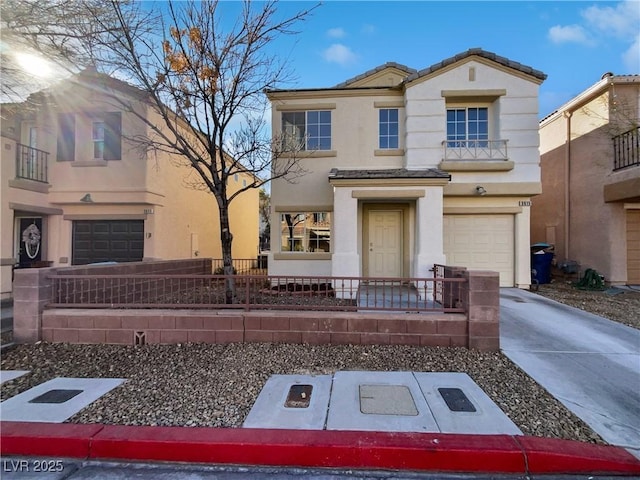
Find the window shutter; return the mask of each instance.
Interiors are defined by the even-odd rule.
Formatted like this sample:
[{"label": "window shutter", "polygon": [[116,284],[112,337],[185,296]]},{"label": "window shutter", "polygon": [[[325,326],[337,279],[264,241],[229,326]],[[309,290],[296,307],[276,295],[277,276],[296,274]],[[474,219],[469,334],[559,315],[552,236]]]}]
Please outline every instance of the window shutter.
[{"label": "window shutter", "polygon": [[121,160],[121,112],[111,112],[104,114],[104,122],[105,126],[104,135],[104,160]]},{"label": "window shutter", "polygon": [[58,118],[57,154],[56,161],[75,161],[75,114],[71,113],[59,113]]}]

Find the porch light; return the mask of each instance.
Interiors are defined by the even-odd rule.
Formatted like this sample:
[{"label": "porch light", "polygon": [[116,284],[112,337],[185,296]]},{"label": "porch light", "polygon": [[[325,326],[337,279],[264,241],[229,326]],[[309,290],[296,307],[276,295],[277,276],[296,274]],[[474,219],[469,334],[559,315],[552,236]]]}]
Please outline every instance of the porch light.
[{"label": "porch light", "polygon": [[480,196],[486,195],[487,191],[486,190],[483,186],[476,186],[475,190],[477,195],[481,195]]},{"label": "porch light", "polygon": [[94,203],[90,193],[86,193],[80,200],[80,202],[87,203]]}]

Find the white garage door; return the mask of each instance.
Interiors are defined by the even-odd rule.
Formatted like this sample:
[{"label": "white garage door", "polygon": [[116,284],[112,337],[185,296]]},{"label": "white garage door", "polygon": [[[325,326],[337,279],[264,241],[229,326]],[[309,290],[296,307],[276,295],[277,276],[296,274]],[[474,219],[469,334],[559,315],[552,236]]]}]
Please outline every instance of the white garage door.
[{"label": "white garage door", "polygon": [[447,260],[447,265],[456,266],[462,266],[476,270],[492,270],[500,273],[500,286],[507,287],[514,287],[514,215],[444,215],[444,250]]}]

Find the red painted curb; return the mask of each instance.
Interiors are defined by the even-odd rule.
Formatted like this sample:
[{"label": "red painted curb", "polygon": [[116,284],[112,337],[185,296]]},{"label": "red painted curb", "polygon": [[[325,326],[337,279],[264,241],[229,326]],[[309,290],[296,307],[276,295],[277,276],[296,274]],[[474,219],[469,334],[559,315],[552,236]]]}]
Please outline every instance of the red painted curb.
[{"label": "red painted curb", "polygon": [[617,472],[640,473],[640,462],[623,448],[590,444],[579,442],[548,438],[516,436],[514,438],[522,447],[527,459],[528,472],[532,474],[553,473],[604,473]]},{"label": "red painted curb", "polygon": [[107,460],[158,461],[279,466],[318,467],[500,473],[577,473],[640,474],[640,461],[621,448],[588,444],[573,441],[520,436],[377,432],[202,428],[59,424],[20,422],[0,422],[0,454],[5,455],[49,456]]},{"label": "red painted curb", "polygon": [[100,424],[66,424],[44,423],[14,422],[2,421],[0,425],[0,454],[5,455],[32,455],[79,458],[88,458],[92,438],[105,427]]}]

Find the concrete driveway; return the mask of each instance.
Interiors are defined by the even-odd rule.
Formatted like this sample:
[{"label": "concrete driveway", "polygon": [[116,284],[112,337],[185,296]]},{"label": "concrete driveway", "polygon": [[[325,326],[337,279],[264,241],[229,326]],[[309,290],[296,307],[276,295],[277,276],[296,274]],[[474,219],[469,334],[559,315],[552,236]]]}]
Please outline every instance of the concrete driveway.
[{"label": "concrete driveway", "polygon": [[500,340],[503,353],[586,423],[605,440],[611,444],[626,448],[640,459],[640,331],[520,289],[501,289],[501,310]]}]

